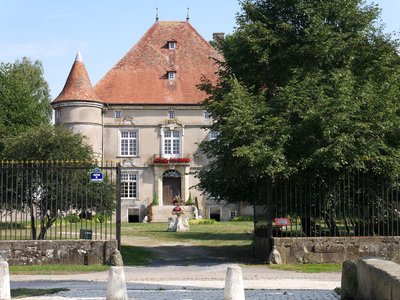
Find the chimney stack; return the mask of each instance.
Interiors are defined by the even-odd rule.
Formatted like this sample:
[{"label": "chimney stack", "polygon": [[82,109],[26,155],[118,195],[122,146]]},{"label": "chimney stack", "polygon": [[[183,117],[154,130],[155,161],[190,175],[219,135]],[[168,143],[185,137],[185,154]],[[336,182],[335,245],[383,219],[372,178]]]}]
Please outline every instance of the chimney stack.
[{"label": "chimney stack", "polygon": [[216,42],[220,42],[225,39],[224,38],[225,33],[221,32],[215,32],[217,33],[213,33],[213,40]]}]

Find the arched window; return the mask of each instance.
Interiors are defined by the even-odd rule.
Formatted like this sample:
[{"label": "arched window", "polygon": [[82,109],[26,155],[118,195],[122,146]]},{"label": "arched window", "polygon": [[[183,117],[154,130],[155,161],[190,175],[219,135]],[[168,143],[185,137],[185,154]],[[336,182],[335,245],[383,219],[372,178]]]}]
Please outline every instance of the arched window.
[{"label": "arched window", "polygon": [[169,170],[163,173],[163,177],[167,177],[172,178],[170,177],[174,178],[178,178],[182,176],[181,175],[180,172],[179,172],[175,170]]}]

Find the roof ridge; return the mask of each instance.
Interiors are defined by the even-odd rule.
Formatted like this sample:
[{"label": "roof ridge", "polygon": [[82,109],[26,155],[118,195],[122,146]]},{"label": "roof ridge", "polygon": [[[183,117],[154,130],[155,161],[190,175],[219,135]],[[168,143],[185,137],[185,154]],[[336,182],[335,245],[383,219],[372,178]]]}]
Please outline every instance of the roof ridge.
[{"label": "roof ridge", "polygon": [[[101,96],[104,101],[110,104],[123,102],[132,104],[141,102],[148,103],[193,104],[201,102],[206,98],[206,94],[198,89],[197,85],[201,83],[201,76],[204,75],[212,81],[217,80],[217,74],[218,67],[213,59],[223,59],[220,53],[207,42],[194,28],[188,21],[159,21],[154,23],[124,55],[94,86],[96,93]],[[174,78],[168,78],[167,71],[175,70],[178,75]],[[178,43],[170,49],[170,43],[173,39]]]}]

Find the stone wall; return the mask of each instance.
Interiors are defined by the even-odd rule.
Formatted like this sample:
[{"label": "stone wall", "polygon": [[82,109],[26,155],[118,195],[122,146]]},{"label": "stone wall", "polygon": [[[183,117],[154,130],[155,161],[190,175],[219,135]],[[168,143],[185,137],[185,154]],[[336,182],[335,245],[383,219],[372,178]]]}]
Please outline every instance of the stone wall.
[{"label": "stone wall", "polygon": [[32,241],[24,241],[16,240],[14,241],[0,241],[0,255],[2,259],[7,261],[11,265],[34,265],[57,264],[78,264],[82,265],[101,264],[106,264],[113,250],[117,249],[117,240],[98,240],[94,241],[90,240],[54,240]]},{"label": "stone wall", "polygon": [[400,266],[393,262],[375,258],[368,258],[364,259],[359,259],[357,262],[358,290],[358,300],[372,300],[379,299],[396,300],[400,299]]},{"label": "stone wall", "polygon": [[378,258],[370,257],[372,258],[360,258],[355,262],[347,260],[343,264],[341,284],[341,299],[352,300],[374,300],[379,299],[392,300],[396,300],[400,299],[400,265],[390,261]]},{"label": "stone wall", "polygon": [[360,257],[370,256],[382,257],[400,264],[400,236],[395,237],[317,237],[313,238],[309,237],[291,238],[274,238],[273,242],[281,256],[283,264],[310,263],[341,263],[346,260],[354,260]]}]

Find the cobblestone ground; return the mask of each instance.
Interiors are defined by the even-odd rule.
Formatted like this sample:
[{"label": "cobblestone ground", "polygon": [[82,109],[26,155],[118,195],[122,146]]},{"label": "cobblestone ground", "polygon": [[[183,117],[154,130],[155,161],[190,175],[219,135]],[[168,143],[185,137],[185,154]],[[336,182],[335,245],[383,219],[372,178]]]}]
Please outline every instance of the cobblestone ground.
[{"label": "cobblestone ground", "polygon": [[[128,290],[128,296],[129,300],[210,300],[219,300],[223,299],[223,290],[216,289],[183,290]],[[245,292],[246,300],[333,300],[340,299],[338,295],[334,292],[321,290],[317,291],[307,290],[246,290]],[[58,293],[56,297],[39,297],[44,300],[64,300],[68,299],[81,300],[104,300],[105,291],[88,291],[77,296],[75,292],[64,292]],[[23,298],[26,300],[40,299],[37,296],[30,298]]]},{"label": "cobblestone ground", "polygon": [[[129,300],[223,300],[223,292],[226,270],[230,263],[210,266],[179,266],[157,267],[125,267],[125,274]],[[340,298],[333,290],[340,285],[340,273],[328,273],[308,274],[296,272],[274,270],[261,266],[248,266],[242,268],[245,289],[246,300],[335,300]],[[51,296],[44,296],[27,298],[23,300],[105,300],[108,272],[97,272],[99,273],[41,276],[12,276],[11,288],[47,288],[51,287],[66,288],[70,290]]]}]

